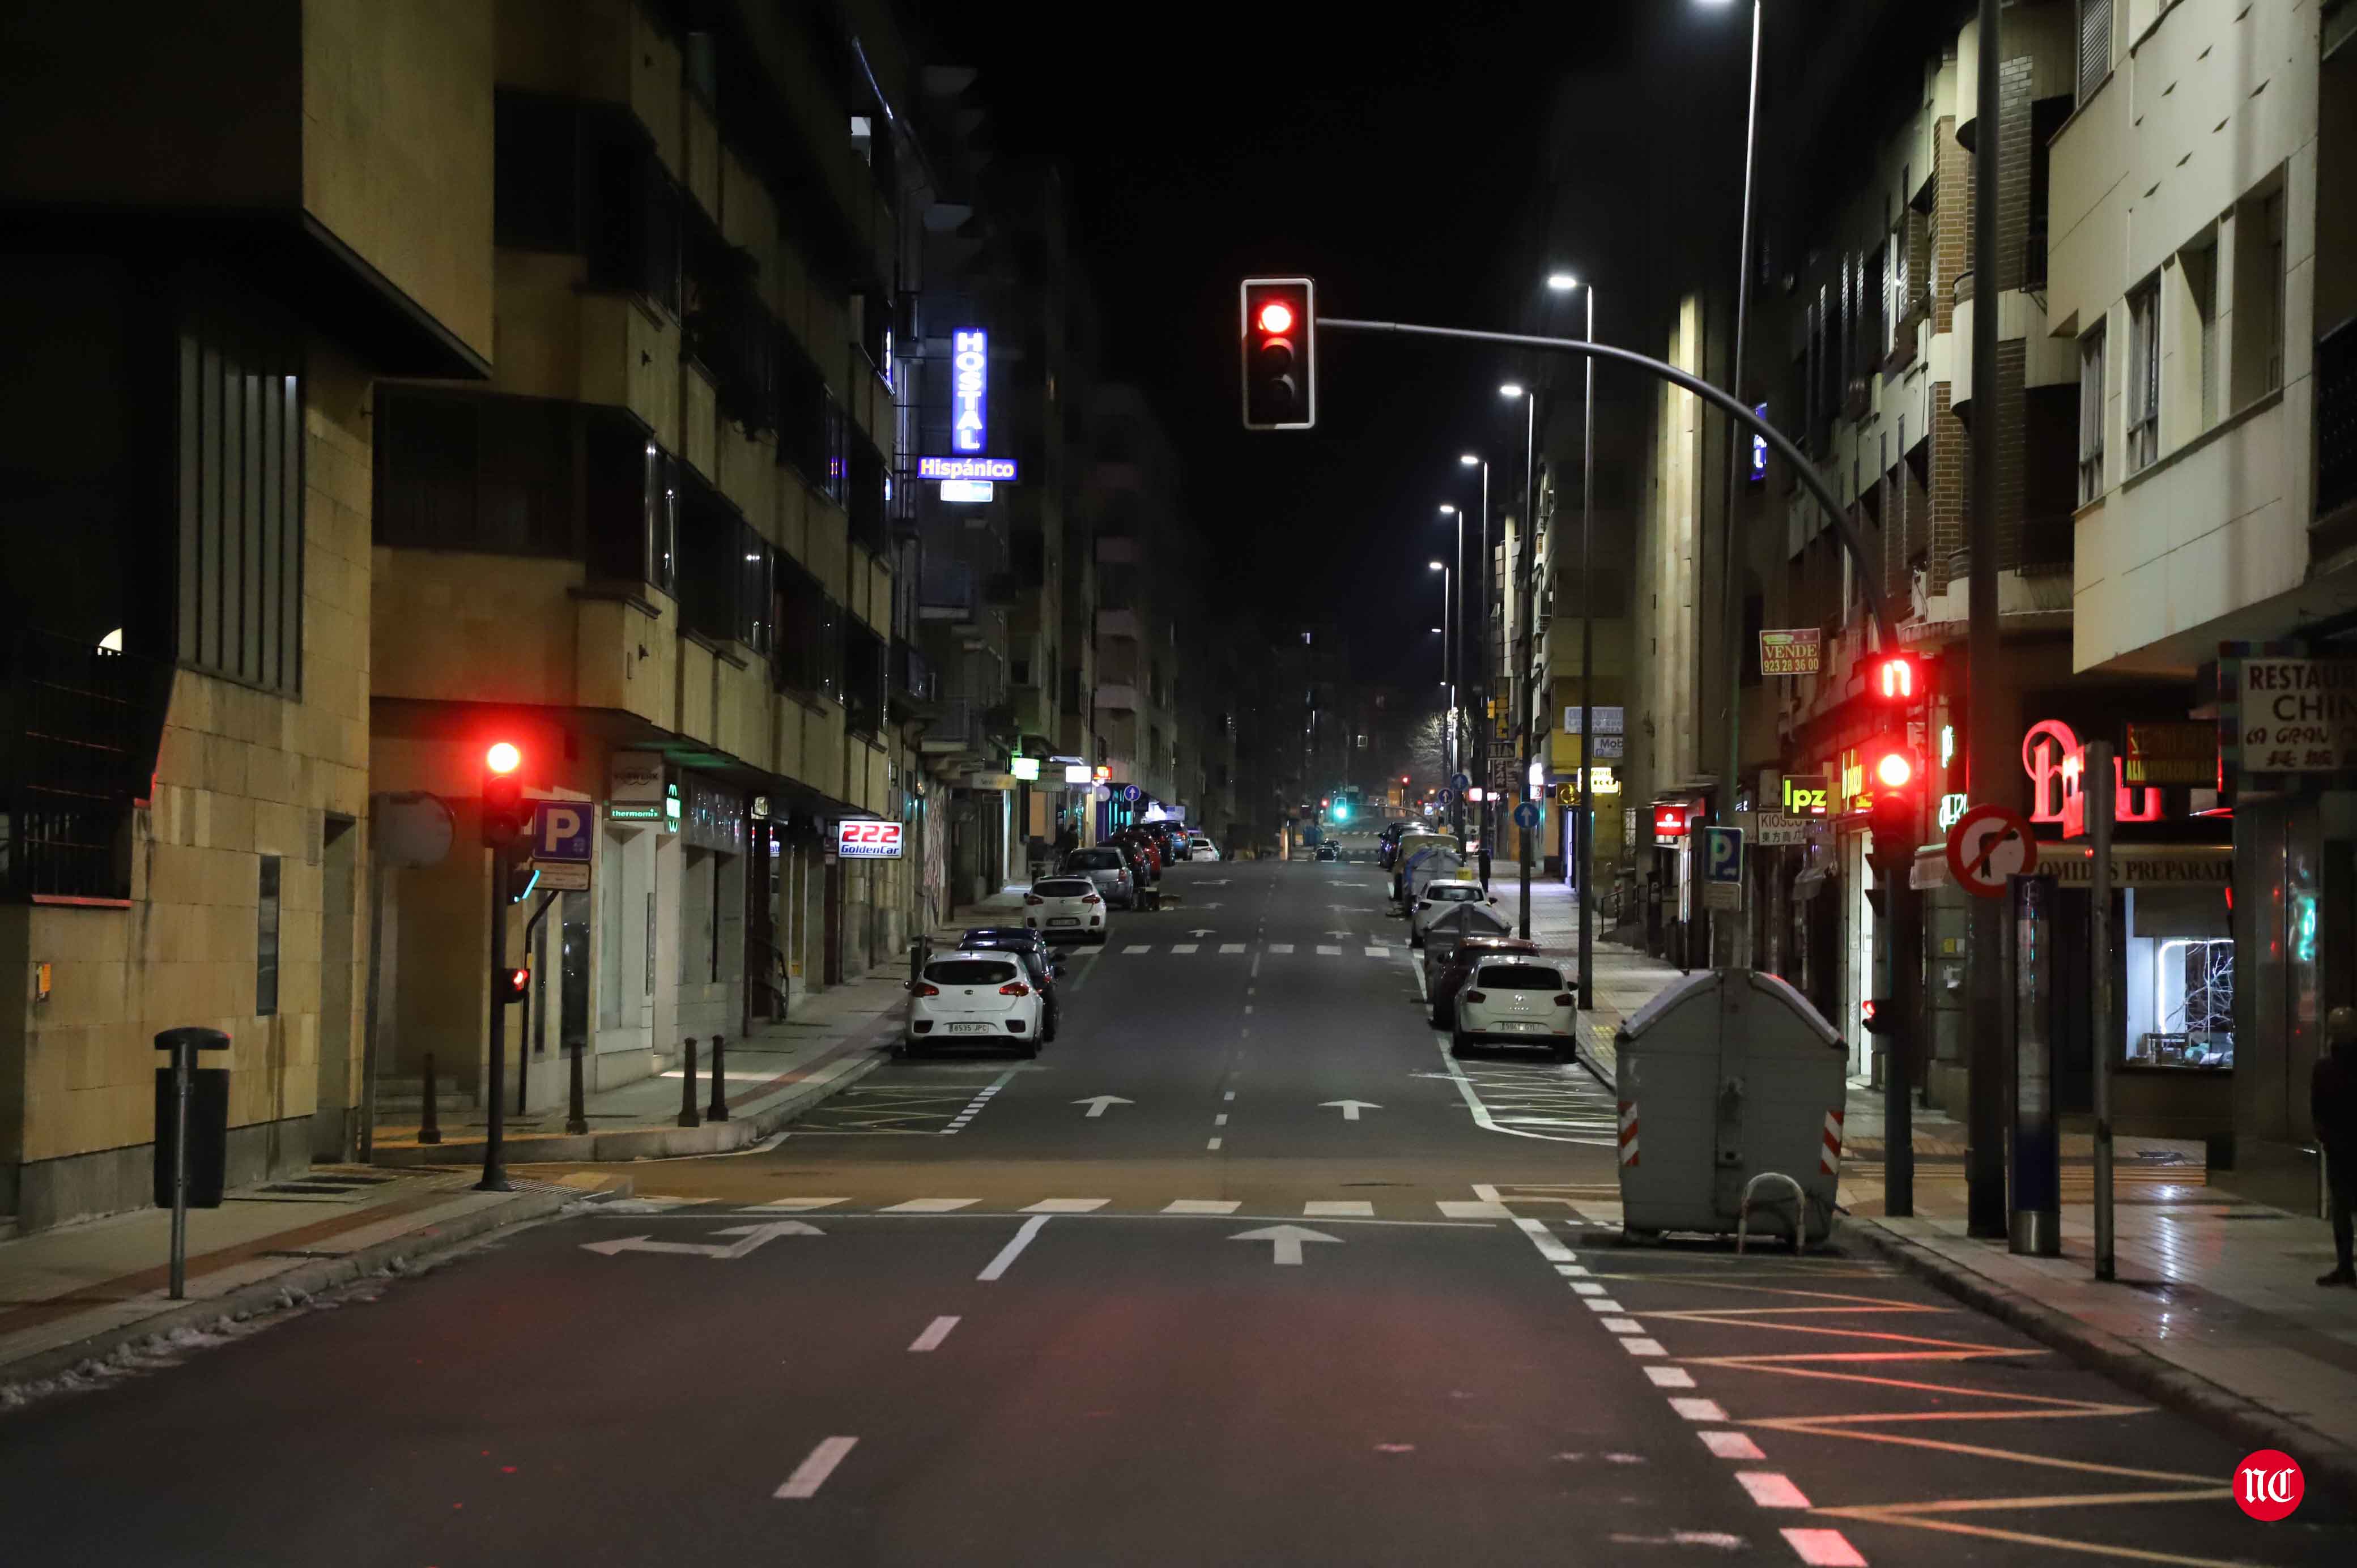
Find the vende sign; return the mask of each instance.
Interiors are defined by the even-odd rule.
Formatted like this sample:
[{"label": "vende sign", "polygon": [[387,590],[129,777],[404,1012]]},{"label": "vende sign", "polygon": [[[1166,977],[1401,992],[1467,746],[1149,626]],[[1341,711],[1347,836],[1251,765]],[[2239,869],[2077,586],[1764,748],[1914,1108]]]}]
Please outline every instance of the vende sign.
[{"label": "vende sign", "polygon": [[837,824],[837,854],[843,858],[900,859],[903,852],[903,824],[897,822],[849,820]]}]

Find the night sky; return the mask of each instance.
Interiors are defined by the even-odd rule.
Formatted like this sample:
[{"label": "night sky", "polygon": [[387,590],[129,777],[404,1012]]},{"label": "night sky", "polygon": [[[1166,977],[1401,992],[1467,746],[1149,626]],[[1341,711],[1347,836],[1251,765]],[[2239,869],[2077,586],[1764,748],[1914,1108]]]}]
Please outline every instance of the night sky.
[{"label": "night sky", "polygon": [[[1521,481],[1522,421],[1495,389],[1519,365],[1480,350],[1335,334],[1320,338],[1319,428],[1311,433],[1244,433],[1237,413],[1236,280],[1253,272],[1308,272],[1318,279],[1322,313],[1576,334],[1575,308],[1551,305],[1541,282],[1551,263],[1609,278],[1644,270],[1631,225],[1649,224],[1693,193],[1660,189],[1659,116],[1667,112],[1688,136],[1726,121],[1702,184],[1731,193],[1738,177],[1746,7],[1715,9],[1690,0],[1559,0],[1555,5],[1384,7],[1247,7],[958,6],[918,0],[915,14],[945,60],[975,66],[1000,151],[1060,156],[1071,170],[1079,246],[1102,306],[1105,376],[1141,384],[1182,454],[1186,503],[1215,556],[1200,577],[1237,608],[1286,616],[1329,613],[1343,620],[1360,679],[1429,681],[1439,594],[1425,563],[1452,548],[1440,501],[1471,502],[1479,480],[1455,458],[1469,446],[1491,454],[1493,504]],[[1628,333],[1640,292],[1607,285],[1598,332],[1612,340],[1616,298]]]}]

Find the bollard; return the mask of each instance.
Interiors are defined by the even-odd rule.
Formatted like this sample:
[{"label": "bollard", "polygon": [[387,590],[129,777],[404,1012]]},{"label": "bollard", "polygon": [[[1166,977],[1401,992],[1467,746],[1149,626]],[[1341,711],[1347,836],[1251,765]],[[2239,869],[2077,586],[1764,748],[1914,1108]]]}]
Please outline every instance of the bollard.
[{"label": "bollard", "polygon": [[711,1086],[706,1120],[716,1122],[729,1121],[730,1114],[726,1101],[724,1064],[725,1036],[716,1033],[712,1038],[709,1071]]},{"label": "bollard", "polygon": [[437,1094],[433,1054],[428,1052],[423,1058],[423,1110],[417,1140],[420,1144],[438,1144],[443,1141],[438,1124]]},{"label": "bollard", "polygon": [[676,1122],[679,1126],[692,1128],[700,1124],[697,1104],[696,1083],[696,1037],[685,1037],[683,1059],[683,1086],[682,1107]]},{"label": "bollard", "polygon": [[574,1042],[570,1052],[568,1109],[565,1130],[568,1134],[582,1134],[587,1132],[584,1072],[584,1058],[586,1054],[586,1040]]}]

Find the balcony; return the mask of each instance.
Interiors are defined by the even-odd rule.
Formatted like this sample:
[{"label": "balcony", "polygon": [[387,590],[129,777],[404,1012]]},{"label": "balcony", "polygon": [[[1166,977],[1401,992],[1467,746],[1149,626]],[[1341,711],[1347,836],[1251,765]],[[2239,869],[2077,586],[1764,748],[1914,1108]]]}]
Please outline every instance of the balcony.
[{"label": "balcony", "polygon": [[906,642],[896,642],[893,647],[892,684],[895,691],[915,703],[931,703],[938,698],[938,676],[931,664],[917,648]]},{"label": "balcony", "polygon": [[1096,687],[1095,706],[1099,711],[1133,714],[1139,710],[1138,689],[1134,683],[1101,683]]},{"label": "balcony", "polygon": [[952,560],[939,560],[927,556],[920,573],[919,612],[921,620],[968,628],[978,624],[983,606],[980,575],[968,564]]},{"label": "balcony", "polygon": [[24,629],[0,647],[0,898],[111,903],[127,900],[131,890],[130,846],[125,830],[134,800],[147,796],[172,686],[170,666]]},{"label": "balcony", "polygon": [[1139,615],[1134,607],[1100,608],[1096,619],[1097,636],[1123,639],[1136,642],[1143,637]]},{"label": "balcony", "polygon": [[985,704],[968,699],[955,699],[943,703],[939,715],[929,723],[920,740],[920,748],[928,757],[981,750],[985,743]]}]

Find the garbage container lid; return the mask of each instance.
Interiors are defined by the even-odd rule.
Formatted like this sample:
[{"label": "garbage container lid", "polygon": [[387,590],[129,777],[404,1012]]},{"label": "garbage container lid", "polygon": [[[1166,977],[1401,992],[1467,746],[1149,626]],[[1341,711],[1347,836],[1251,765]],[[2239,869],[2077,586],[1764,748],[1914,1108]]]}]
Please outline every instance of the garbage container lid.
[{"label": "garbage container lid", "polygon": [[154,1047],[159,1050],[176,1050],[186,1045],[199,1049],[228,1049],[231,1044],[230,1036],[224,1031],[204,1026],[188,1026],[164,1030],[154,1036]]},{"label": "garbage container lid", "polygon": [[1615,1035],[1616,1041],[1625,1041],[1641,1035],[1673,1006],[1700,992],[1716,990],[1732,975],[1741,974],[1754,991],[1783,1003],[1795,1016],[1803,1020],[1822,1044],[1842,1046],[1842,1036],[1796,989],[1780,976],[1754,970],[1730,971],[1711,970],[1694,972],[1659,993],[1625,1020]]}]

